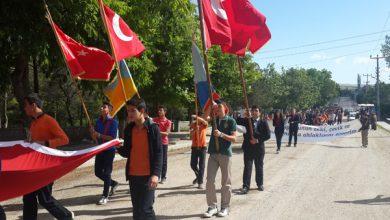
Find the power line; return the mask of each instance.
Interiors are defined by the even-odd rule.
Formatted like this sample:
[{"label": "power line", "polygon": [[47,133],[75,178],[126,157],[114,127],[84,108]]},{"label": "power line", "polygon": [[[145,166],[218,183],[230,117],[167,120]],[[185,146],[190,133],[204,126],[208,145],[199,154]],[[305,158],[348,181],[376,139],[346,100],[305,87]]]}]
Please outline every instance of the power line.
[{"label": "power line", "polygon": [[272,50],[265,50],[261,52],[263,53],[270,53],[287,50],[295,49],[300,48],[307,47],[324,44],[335,42],[342,41],[350,39],[358,38],[368,36],[375,35],[383,33],[390,32],[390,29],[386,30],[375,32],[364,34],[357,35],[331,40],[319,42],[307,44],[305,44],[297,46],[283,48]]},{"label": "power line", "polygon": [[307,62],[294,65],[292,66],[298,66],[314,63],[322,62],[326,61],[333,60],[340,58],[351,56],[355,55],[369,52],[375,50],[379,49],[378,48],[374,48],[372,49],[361,51],[356,52],[342,55],[341,56],[337,56],[324,59],[315,61]]},{"label": "power line", "polygon": [[327,50],[336,49],[352,46],[365,44],[375,42],[377,42],[377,40],[369,40],[371,41],[366,41],[355,43],[343,45],[330,47],[319,49],[306,51],[293,53],[286,54],[274,56],[266,57],[259,57],[259,59],[269,59],[285,57],[289,56],[293,56],[297,55],[310,53],[314,52],[318,52]]}]

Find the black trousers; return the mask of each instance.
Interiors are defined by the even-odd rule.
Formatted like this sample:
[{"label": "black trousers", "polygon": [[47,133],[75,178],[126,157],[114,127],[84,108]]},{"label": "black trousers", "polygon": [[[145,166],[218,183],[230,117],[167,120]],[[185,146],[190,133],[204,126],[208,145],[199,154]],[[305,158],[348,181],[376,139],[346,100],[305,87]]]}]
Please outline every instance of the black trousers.
[{"label": "black trousers", "polygon": [[197,179],[198,184],[202,184],[203,182],[205,165],[206,151],[206,147],[193,147],[191,153],[191,160],[190,164],[192,169],[194,172]]},{"label": "black trousers", "polygon": [[53,183],[52,183],[34,192],[27,194],[23,196],[23,220],[36,220],[37,218],[38,207],[38,203],[44,207],[47,211],[57,219],[62,220],[66,220],[71,219],[71,212],[61,205],[52,195],[52,189]]},{"label": "black trousers", "polygon": [[109,193],[109,188],[114,184],[116,184],[116,181],[112,180],[111,177],[112,172],[113,168],[113,163],[115,155],[115,150],[106,150],[96,155],[95,160],[95,175],[104,182],[103,195],[103,196],[108,197]]},{"label": "black trousers", "polygon": [[244,162],[243,183],[243,187],[250,188],[251,178],[253,163],[255,164],[255,173],[256,183],[258,187],[262,186],[263,184],[263,169],[265,150],[264,145],[260,146],[249,146],[252,147],[257,147],[256,151],[254,150],[245,150],[244,148]]},{"label": "black trousers", "polygon": [[291,145],[292,138],[294,135],[294,145],[298,144],[297,143],[297,137],[298,129],[292,128],[294,129],[289,129],[289,145]]},{"label": "black trousers", "polygon": [[167,157],[168,149],[168,145],[162,145],[163,151],[163,164],[162,168],[161,179],[166,179],[167,169],[167,162],[168,164]]},{"label": "black trousers", "polygon": [[149,182],[150,176],[129,176],[129,184],[130,190],[131,200],[133,207],[133,220],[152,220],[156,219],[155,213],[153,207],[154,202],[155,198],[155,190],[149,188]]},{"label": "black trousers", "polygon": [[282,138],[284,133],[283,132],[275,131],[276,140],[277,146],[277,150],[280,150],[281,148]]},{"label": "black trousers", "polygon": [[3,208],[0,204],[0,220],[6,220],[6,216]]}]

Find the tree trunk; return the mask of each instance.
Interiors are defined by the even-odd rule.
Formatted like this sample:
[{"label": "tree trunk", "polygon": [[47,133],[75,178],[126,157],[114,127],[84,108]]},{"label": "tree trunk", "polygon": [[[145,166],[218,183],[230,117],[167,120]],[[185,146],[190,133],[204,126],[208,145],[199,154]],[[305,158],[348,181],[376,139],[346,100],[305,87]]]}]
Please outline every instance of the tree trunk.
[{"label": "tree trunk", "polygon": [[12,87],[14,95],[16,98],[19,104],[20,115],[21,120],[20,122],[23,127],[27,127],[28,121],[28,117],[24,112],[24,97],[30,92],[29,77],[29,71],[28,64],[29,60],[27,56],[22,52],[16,57],[15,64],[15,69],[12,76]]},{"label": "tree trunk", "polygon": [[8,128],[8,117],[7,112],[8,96],[8,92],[5,92],[4,94],[3,107],[2,105],[3,109],[2,120],[2,126],[0,127],[4,128]]},{"label": "tree trunk", "polygon": [[33,67],[34,83],[34,92],[39,94],[39,85],[38,70],[38,62],[36,57],[34,55],[33,60]]},{"label": "tree trunk", "polygon": [[69,94],[66,90],[66,88],[64,88],[62,83],[59,80],[59,84],[58,82],[60,88],[64,94],[65,98],[66,97],[65,101],[66,99],[66,109],[68,116],[68,121],[71,127],[74,127],[74,122],[70,107],[71,105],[71,99],[72,99]]}]

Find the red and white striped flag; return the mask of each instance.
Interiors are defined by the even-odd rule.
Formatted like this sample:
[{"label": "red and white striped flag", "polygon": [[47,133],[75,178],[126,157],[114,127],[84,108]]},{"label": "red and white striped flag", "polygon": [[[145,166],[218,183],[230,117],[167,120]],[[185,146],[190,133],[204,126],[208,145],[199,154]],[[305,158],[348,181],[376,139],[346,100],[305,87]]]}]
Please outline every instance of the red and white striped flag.
[{"label": "red and white striped flag", "polygon": [[0,201],[3,201],[24,195],[37,190],[51,183],[70,172],[97,154],[107,149],[120,144],[120,140],[116,139],[95,147],[77,151],[62,151],[50,148],[34,143],[29,143],[22,141],[4,142],[0,142]]}]

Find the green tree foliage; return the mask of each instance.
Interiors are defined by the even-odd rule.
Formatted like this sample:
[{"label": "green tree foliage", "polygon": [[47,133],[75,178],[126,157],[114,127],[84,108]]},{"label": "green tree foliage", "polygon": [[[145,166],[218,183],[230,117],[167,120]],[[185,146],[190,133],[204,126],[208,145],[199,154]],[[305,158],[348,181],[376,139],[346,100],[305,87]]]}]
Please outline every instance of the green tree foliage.
[{"label": "green tree foliage", "polygon": [[[389,118],[390,116],[390,85],[382,82],[381,84],[380,82],[380,95],[381,109],[382,119],[385,118]],[[357,102],[360,104],[373,104],[377,106],[376,99],[376,87],[374,86],[368,86],[370,87],[360,90],[357,96]]]},{"label": "green tree foliage", "polygon": [[[44,108],[49,114],[54,115],[63,126],[75,126],[86,125],[86,121],[76,89],[72,84],[61,53],[50,26],[45,17],[45,9],[43,1],[29,0],[15,0],[11,1],[0,1],[0,46],[3,56],[0,56],[0,126],[8,118],[11,126],[19,126],[21,121],[26,125],[27,118],[23,114],[23,97],[31,91],[38,91],[45,100]],[[150,0],[146,1],[134,0],[104,0],[104,2],[121,16],[138,35],[147,49],[140,58],[132,58],[127,60],[132,75],[142,97],[150,104],[151,114],[155,112],[156,106],[162,104],[168,107],[168,116],[175,119],[183,119],[194,109],[194,94],[193,69],[191,59],[191,44],[194,35],[199,45],[199,22],[196,15],[196,6],[188,0]],[[279,74],[270,66],[263,70],[254,62],[252,56],[247,55],[242,60],[248,93],[254,102],[266,106],[291,106],[308,107],[313,104],[321,104],[328,98],[335,95],[335,84],[330,83],[331,77],[328,71],[308,71],[301,69],[290,69]],[[86,45],[96,47],[111,53],[108,38],[101,19],[97,0],[54,0],[47,3],[54,20],[69,36]],[[237,59],[234,55],[223,54],[219,48],[213,47],[208,51],[212,81],[218,92],[234,109],[243,105],[242,90],[237,63]],[[108,82],[78,81],[77,86],[82,93],[92,119],[98,116],[100,103],[106,99],[102,91]],[[112,79],[117,71],[112,71]],[[123,117],[124,110],[118,115]]]},{"label": "green tree foliage", "polygon": [[263,77],[254,83],[254,92],[251,97],[251,101],[267,109],[271,109],[276,108],[280,109],[291,108],[307,109],[316,106],[323,106],[333,98],[339,95],[339,87],[331,78],[331,71],[323,70],[296,68],[292,68],[285,70],[283,69],[281,73],[277,72],[273,64],[267,66],[267,68],[263,69]]}]

